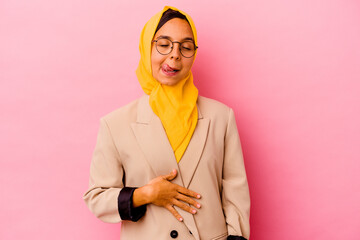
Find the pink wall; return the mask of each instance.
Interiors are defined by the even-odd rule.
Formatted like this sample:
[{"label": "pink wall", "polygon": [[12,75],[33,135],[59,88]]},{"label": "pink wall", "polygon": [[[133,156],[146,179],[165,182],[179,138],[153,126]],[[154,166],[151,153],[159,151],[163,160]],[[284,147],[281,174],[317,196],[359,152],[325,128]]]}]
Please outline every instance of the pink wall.
[{"label": "pink wall", "polygon": [[139,59],[138,42],[140,32],[145,22],[166,4],[175,6],[189,13],[197,25],[200,47],[194,68],[195,82],[201,94],[221,101],[234,108],[242,141],[252,200],[251,236],[253,240],[343,239],[350,240],[359,239],[360,231],[360,83],[360,3],[354,0],[272,1],[194,1],[190,0],[158,1],[88,1],[2,0],[0,4],[0,133],[1,155],[0,182],[1,186],[0,209],[0,239],[66,240],[71,239],[119,239],[120,224],[103,224],[90,213],[81,198],[87,187],[90,161],[96,138],[100,117],[143,94],[134,72]]}]

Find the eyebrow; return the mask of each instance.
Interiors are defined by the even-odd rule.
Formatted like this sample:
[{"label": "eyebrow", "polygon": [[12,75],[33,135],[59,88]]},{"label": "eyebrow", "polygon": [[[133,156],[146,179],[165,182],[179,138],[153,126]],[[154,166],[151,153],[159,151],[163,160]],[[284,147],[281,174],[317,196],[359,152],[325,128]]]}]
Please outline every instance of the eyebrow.
[{"label": "eyebrow", "polygon": [[[160,35],[157,39],[163,38],[166,39],[172,40],[171,37],[164,35]],[[189,40],[194,41],[194,39],[190,37],[187,37],[185,38],[180,41],[184,41]]]}]

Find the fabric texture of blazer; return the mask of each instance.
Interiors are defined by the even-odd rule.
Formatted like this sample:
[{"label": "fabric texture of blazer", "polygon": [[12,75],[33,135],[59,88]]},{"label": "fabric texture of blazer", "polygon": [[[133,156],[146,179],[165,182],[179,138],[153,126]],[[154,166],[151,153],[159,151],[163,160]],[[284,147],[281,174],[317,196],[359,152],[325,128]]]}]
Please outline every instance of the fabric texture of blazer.
[{"label": "fabric texture of blazer", "polygon": [[[247,180],[240,141],[234,115],[232,109],[221,103],[211,99],[199,96],[197,101],[198,113],[198,122],[191,140],[180,162],[176,161],[175,156],[160,120],[153,112],[149,104],[149,96],[145,95],[131,103],[108,114],[100,120],[100,127],[96,145],[91,163],[89,187],[83,197],[90,210],[100,219],[105,222],[114,223],[122,222],[121,227],[121,240],[144,239],[173,239],[176,231],[176,239],[217,240],[224,240],[230,235],[241,236],[249,240],[250,228],[249,224],[250,200]],[[146,214],[136,222],[122,220],[118,211],[118,196],[123,187],[141,187],[157,176],[169,174],[172,169],[177,169],[178,175],[172,182],[201,194],[201,199],[196,200],[201,204],[201,208],[193,215],[174,206],[184,219],[181,223],[167,209],[151,204],[147,205]]]}]

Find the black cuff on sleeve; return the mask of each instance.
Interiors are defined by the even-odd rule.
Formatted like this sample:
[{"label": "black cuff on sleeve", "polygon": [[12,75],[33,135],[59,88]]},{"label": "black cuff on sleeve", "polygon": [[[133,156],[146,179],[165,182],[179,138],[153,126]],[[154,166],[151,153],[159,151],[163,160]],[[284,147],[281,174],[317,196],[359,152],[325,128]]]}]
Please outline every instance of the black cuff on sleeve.
[{"label": "black cuff on sleeve", "polygon": [[241,236],[237,236],[231,235],[227,237],[227,240],[247,240],[247,239]]},{"label": "black cuff on sleeve", "polygon": [[132,199],[133,193],[136,188],[128,187],[124,187],[120,192],[118,198],[118,211],[122,220],[129,220],[135,222],[137,221],[145,214],[146,210],[146,205],[143,205],[139,207],[135,208],[133,207],[133,203]]}]

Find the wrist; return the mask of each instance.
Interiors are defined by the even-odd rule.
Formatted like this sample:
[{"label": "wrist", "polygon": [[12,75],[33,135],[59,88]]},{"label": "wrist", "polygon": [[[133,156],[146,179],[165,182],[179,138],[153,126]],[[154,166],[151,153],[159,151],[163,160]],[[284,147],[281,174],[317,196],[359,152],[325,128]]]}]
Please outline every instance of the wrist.
[{"label": "wrist", "polygon": [[150,201],[150,196],[149,191],[147,186],[143,186],[143,187],[138,188],[134,191],[133,196],[133,207],[137,207],[148,204],[152,201]]}]

